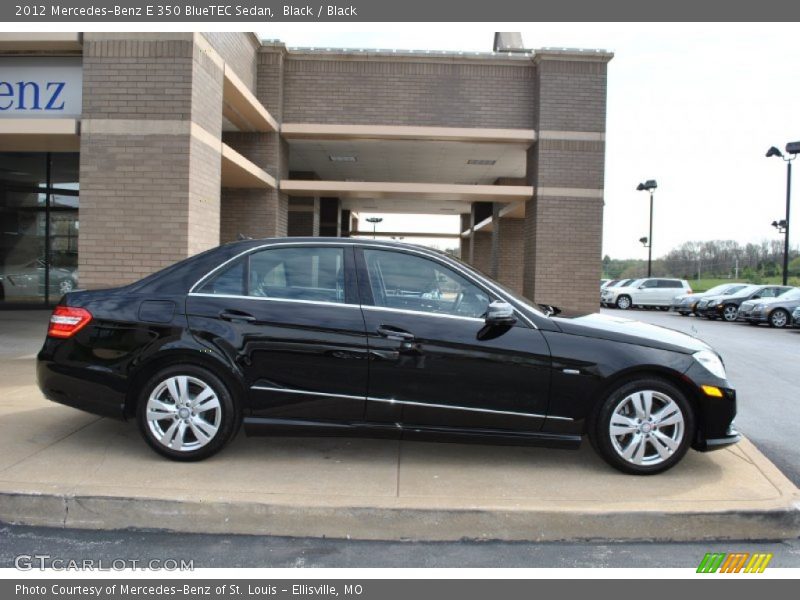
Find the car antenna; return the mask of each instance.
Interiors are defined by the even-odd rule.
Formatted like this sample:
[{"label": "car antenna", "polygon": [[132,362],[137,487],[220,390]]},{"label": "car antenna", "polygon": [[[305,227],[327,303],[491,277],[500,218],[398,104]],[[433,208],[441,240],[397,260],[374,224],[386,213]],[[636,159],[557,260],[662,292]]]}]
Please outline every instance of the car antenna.
[{"label": "car antenna", "polygon": [[245,234],[241,233],[240,232],[237,236],[237,241],[251,240],[254,239],[250,236],[246,236]]}]

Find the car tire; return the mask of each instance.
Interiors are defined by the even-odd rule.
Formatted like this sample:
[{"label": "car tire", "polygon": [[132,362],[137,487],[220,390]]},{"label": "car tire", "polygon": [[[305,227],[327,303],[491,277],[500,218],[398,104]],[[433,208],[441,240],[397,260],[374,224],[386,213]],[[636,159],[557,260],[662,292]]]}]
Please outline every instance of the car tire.
[{"label": "car tire", "polygon": [[178,461],[198,461],[209,457],[218,452],[234,437],[240,426],[242,418],[241,411],[226,385],[215,375],[207,369],[193,365],[174,365],[158,372],[143,385],[138,396],[137,411],[137,421],[140,432],[150,447],[163,456]]},{"label": "car tire", "polygon": [[791,320],[789,315],[786,310],[780,309],[776,309],[769,315],[768,320],[770,327],[777,328],[784,328],[788,326]]},{"label": "car tire", "polygon": [[738,307],[732,304],[724,305],[722,313],[723,319],[727,322],[735,322],[738,317]]},{"label": "car tire", "polygon": [[626,295],[621,295],[616,299],[615,306],[619,309],[623,310],[627,310],[631,308],[632,302],[630,296]]},{"label": "car tire", "polygon": [[607,463],[622,472],[639,475],[652,475],[668,470],[680,461],[689,449],[694,435],[695,421],[693,410],[686,396],[675,385],[664,379],[648,376],[623,383],[608,394],[600,405],[591,431],[592,444]]}]

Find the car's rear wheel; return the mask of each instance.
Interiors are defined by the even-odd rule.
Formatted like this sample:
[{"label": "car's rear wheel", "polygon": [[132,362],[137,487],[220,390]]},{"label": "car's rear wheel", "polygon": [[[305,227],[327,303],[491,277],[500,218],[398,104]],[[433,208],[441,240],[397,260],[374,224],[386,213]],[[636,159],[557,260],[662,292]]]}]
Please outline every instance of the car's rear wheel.
[{"label": "car's rear wheel", "polygon": [[189,461],[201,460],[218,452],[235,434],[239,427],[241,416],[236,404],[224,383],[210,371],[193,365],[176,365],[158,372],[142,387],[137,406],[137,420],[140,431],[147,443],[158,453],[174,460]]},{"label": "car's rear wheel", "polygon": [[630,296],[624,295],[620,295],[617,299],[615,303],[616,307],[622,310],[627,310],[631,308],[631,300]]},{"label": "car's rear wheel", "polygon": [[769,326],[776,328],[782,328],[786,327],[789,322],[789,314],[785,310],[781,309],[775,309],[769,316]]},{"label": "car's rear wheel", "polygon": [[736,321],[738,316],[738,307],[732,304],[724,305],[722,314],[725,321],[730,322]]},{"label": "car's rear wheel", "polygon": [[690,403],[682,392],[668,381],[657,378],[646,377],[625,383],[610,393],[600,407],[597,418],[593,420],[593,430],[589,432],[595,446],[604,460],[617,469],[626,473],[644,475],[662,472],[676,465],[689,449],[694,431],[694,417]]}]

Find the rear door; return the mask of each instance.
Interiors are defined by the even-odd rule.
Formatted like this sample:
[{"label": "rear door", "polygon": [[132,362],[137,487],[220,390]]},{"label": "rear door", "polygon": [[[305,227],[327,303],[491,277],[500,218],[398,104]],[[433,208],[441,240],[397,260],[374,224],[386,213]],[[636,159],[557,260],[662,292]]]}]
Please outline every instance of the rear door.
[{"label": "rear door", "polygon": [[370,377],[366,420],[401,424],[405,427],[540,430],[547,412],[550,381],[550,357],[547,343],[539,331],[521,320],[512,326],[487,327],[483,315],[494,295],[446,264],[411,252],[392,249],[356,248],[360,288],[370,354]]},{"label": "rear door", "polygon": [[681,281],[676,279],[659,279],[657,286],[657,305],[664,306],[670,305],[674,297],[680,294],[687,293],[684,289]]},{"label": "rear door", "polygon": [[364,322],[357,295],[352,246],[282,244],[257,250],[237,259],[213,276],[187,297],[187,313],[192,334],[225,352],[243,373],[254,417],[335,421],[359,421],[364,417],[368,367]]}]

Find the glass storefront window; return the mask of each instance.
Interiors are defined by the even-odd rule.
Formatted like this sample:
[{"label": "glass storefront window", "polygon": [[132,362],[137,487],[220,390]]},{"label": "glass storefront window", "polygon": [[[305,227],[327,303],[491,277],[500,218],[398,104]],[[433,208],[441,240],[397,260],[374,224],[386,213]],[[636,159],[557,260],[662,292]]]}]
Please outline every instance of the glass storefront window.
[{"label": "glass storefront window", "polygon": [[0,306],[54,304],[65,293],[77,287],[78,235],[78,186],[78,153],[0,153]]}]

